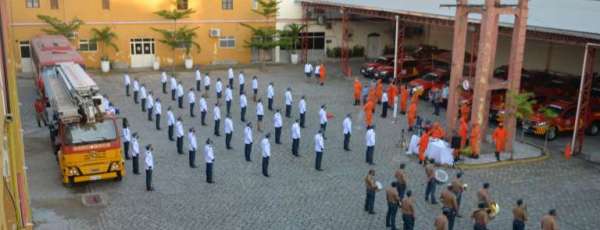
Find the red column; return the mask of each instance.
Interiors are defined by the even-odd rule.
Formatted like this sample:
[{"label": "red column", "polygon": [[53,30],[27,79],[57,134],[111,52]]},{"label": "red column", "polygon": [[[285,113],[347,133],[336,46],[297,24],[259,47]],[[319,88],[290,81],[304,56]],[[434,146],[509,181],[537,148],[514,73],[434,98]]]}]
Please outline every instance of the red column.
[{"label": "red column", "polygon": [[466,45],[466,39],[468,23],[468,9],[465,5],[467,4],[467,0],[459,0],[456,2],[460,5],[457,6],[454,24],[452,62],[449,88],[448,103],[446,115],[447,127],[447,136],[451,138],[452,131],[456,129],[458,113],[458,104],[460,97],[460,91],[458,88],[463,76],[464,60]]}]

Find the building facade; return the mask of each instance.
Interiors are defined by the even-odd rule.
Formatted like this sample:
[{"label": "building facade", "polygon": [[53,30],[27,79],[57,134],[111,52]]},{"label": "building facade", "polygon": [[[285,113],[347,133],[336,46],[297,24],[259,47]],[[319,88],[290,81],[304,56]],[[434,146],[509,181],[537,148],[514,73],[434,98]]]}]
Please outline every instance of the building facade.
[{"label": "building facade", "polygon": [[32,229],[32,224],[28,187],[23,144],[18,95],[17,92],[17,81],[15,69],[14,46],[11,45],[14,40],[12,36],[12,31],[9,25],[9,2],[5,1],[0,1],[0,133],[0,173],[2,173],[2,183],[0,191],[0,223],[0,229]]},{"label": "building facade", "polygon": [[[49,15],[65,21],[70,21],[74,18],[79,18],[85,23],[76,34],[73,43],[80,51],[86,61],[86,66],[98,68],[102,54],[100,44],[90,43],[91,29],[96,28],[110,27],[118,36],[115,42],[119,50],[115,52],[111,47],[107,49],[108,58],[116,64],[125,64],[131,67],[151,67],[155,60],[160,62],[161,66],[167,65],[174,61],[178,65],[182,65],[184,58],[184,51],[177,49],[174,56],[170,48],[158,41],[163,37],[151,28],[166,29],[183,26],[198,27],[196,41],[201,47],[200,53],[193,49],[191,54],[195,64],[221,64],[250,63],[253,59],[252,50],[246,46],[245,42],[251,38],[251,31],[240,23],[256,26],[275,25],[252,10],[259,7],[258,0],[183,0],[178,3],[171,0],[94,0],[78,1],[56,0],[8,0],[11,2],[10,15],[12,28],[15,32],[12,47],[16,48],[17,67],[25,72],[30,70],[31,57],[29,47],[29,41],[32,37],[43,34],[42,28],[49,28],[44,22],[38,20],[37,15]],[[174,22],[158,16],[155,11],[176,9],[191,9],[195,11],[190,17]]]}]

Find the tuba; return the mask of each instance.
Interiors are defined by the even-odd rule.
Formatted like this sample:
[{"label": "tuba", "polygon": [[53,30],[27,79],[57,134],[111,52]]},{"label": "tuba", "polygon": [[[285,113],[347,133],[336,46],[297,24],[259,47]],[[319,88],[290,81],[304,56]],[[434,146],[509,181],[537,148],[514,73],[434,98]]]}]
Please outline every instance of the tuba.
[{"label": "tuba", "polygon": [[500,210],[500,206],[495,202],[491,202],[489,205],[488,209],[487,211],[490,219],[494,219],[497,214],[498,214]]}]

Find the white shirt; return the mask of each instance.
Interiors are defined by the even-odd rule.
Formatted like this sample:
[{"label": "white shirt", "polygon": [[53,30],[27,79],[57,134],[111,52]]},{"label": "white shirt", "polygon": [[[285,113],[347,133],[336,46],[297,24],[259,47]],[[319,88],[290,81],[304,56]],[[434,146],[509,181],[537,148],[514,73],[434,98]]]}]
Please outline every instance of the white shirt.
[{"label": "white shirt", "polygon": [[210,84],[211,84],[209,75],[205,75],[204,80],[203,82],[204,86],[210,86]]},{"label": "white shirt", "polygon": [[369,146],[374,146],[375,144],[376,139],[376,135],[373,129],[369,129],[366,133],[366,145]]},{"label": "white shirt", "polygon": [[141,86],[140,91],[140,98],[146,98],[147,96],[146,90],[145,86]]},{"label": "white shirt", "polygon": [[253,143],[252,130],[250,127],[246,126],[244,130],[244,137],[243,139],[245,144],[249,144]]},{"label": "white shirt", "polygon": [[316,74],[320,74],[320,65],[316,65],[314,69],[314,73]]},{"label": "white shirt", "polygon": [[162,112],[162,106],[160,102],[161,101],[156,101],[154,104],[154,108],[153,108],[155,116],[157,114],[159,114],[159,116]]},{"label": "white shirt", "polygon": [[305,64],[304,68],[304,72],[307,73],[311,73],[313,69],[313,67],[310,63],[306,63],[308,64]]},{"label": "white shirt", "polygon": [[228,71],[228,79],[233,79],[234,77],[234,72],[232,68],[229,68]]},{"label": "white shirt", "polygon": [[255,77],[253,80],[252,78],[252,89],[258,89],[258,81]]},{"label": "white shirt", "polygon": [[164,72],[162,72],[161,77],[161,83],[166,83],[168,79],[167,74]]},{"label": "white shirt", "polygon": [[204,97],[201,97],[199,101],[199,108],[201,112],[206,112],[207,110],[207,103]]},{"label": "white shirt", "polygon": [[176,90],[177,86],[177,79],[176,81],[175,77],[172,76],[170,79],[170,89],[172,90]]},{"label": "white shirt", "polygon": [[264,115],[264,110],[262,102],[258,102],[256,106],[256,114],[259,115]]},{"label": "white shirt", "polygon": [[277,111],[274,115],[273,121],[274,125],[274,127],[278,128],[282,127],[282,118],[280,113],[278,112]]},{"label": "white shirt", "polygon": [[195,135],[196,134],[192,132],[188,132],[188,139],[189,145],[188,143],[188,148],[190,151],[194,151],[197,150],[197,140]]},{"label": "white shirt", "polygon": [[442,92],[442,98],[446,99],[447,97],[448,99],[449,90],[448,86],[444,86],[446,87],[443,87]]},{"label": "white shirt", "polygon": [[175,127],[176,125],[176,133],[177,137],[183,137],[184,135],[183,125],[181,121],[177,121]]},{"label": "white shirt", "polygon": [[232,101],[232,92],[231,88],[227,87],[225,90],[225,101]]},{"label": "white shirt", "polygon": [[145,168],[146,170],[153,169],[154,165],[153,156],[152,157],[152,152],[148,150],[146,150],[145,155],[145,163],[146,167]]},{"label": "white shirt", "polygon": [[125,74],[124,77],[124,84],[126,85],[130,85],[131,83],[130,76],[127,74]]},{"label": "white shirt", "polygon": [[176,92],[178,97],[183,97],[184,95],[184,91],[183,87],[181,83],[179,83],[177,87],[177,92]]},{"label": "white shirt", "polygon": [[122,136],[125,142],[130,142],[131,140],[131,133],[129,129],[130,128],[123,128],[122,131]]},{"label": "white shirt", "polygon": [[319,133],[318,132],[315,136],[314,140],[315,144],[315,151],[318,152],[323,152],[324,148],[324,141],[322,135]]},{"label": "white shirt", "polygon": [[291,91],[287,90],[286,89],[285,96],[285,104],[288,105],[292,105],[293,100],[292,97]]},{"label": "white shirt", "polygon": [[245,95],[244,94],[240,96],[240,107],[243,108],[247,106],[247,99]]},{"label": "white shirt", "polygon": [[261,140],[262,154],[263,158],[272,156],[271,155],[271,149],[269,139],[265,138],[263,138],[262,142]]},{"label": "white shirt", "polygon": [[381,102],[388,102],[388,96],[387,92],[383,92],[382,95]]},{"label": "white shirt", "polygon": [[138,156],[140,152],[139,145],[137,138],[132,138],[131,142],[132,146],[132,155],[133,157],[137,157]]},{"label": "white shirt", "polygon": [[154,100],[152,94],[150,94],[147,96],[146,107],[148,109],[152,109],[154,105]]},{"label": "white shirt", "polygon": [[224,132],[227,134],[232,133],[234,130],[233,123],[231,118],[226,117],[224,121]]},{"label": "white shirt", "polygon": [[222,85],[221,81],[217,81],[215,87],[215,89],[217,93],[221,93],[222,91]]},{"label": "white shirt", "polygon": [[136,80],[134,80],[133,83],[133,91],[139,91],[139,82]]},{"label": "white shirt", "polygon": [[271,99],[274,97],[274,90],[272,85],[270,85],[272,84],[268,85],[267,92],[267,96],[270,100]]},{"label": "white shirt", "polygon": [[207,144],[204,148],[204,154],[205,162],[208,163],[213,163],[215,158],[214,155],[213,148],[212,146]]},{"label": "white shirt", "polygon": [[195,98],[196,100],[195,93],[193,91],[189,91],[187,97],[188,97],[188,101],[191,105],[191,103],[195,103]]},{"label": "white shirt", "polygon": [[306,103],[304,99],[301,99],[299,103],[299,112],[302,114],[306,113]]},{"label": "white shirt", "polygon": [[320,124],[324,124],[327,123],[327,114],[326,112],[322,107],[319,112],[320,122]]},{"label": "white shirt", "polygon": [[292,125],[291,129],[291,133],[292,139],[300,139],[301,137],[301,132],[299,124],[296,122],[295,121]]},{"label": "white shirt", "polygon": [[218,106],[215,106],[213,109],[213,117],[215,121],[218,120],[222,119],[221,118],[220,109]]},{"label": "white shirt", "polygon": [[167,120],[168,126],[170,126],[174,125],[175,121],[175,118],[173,112],[170,110],[168,110],[167,113]]},{"label": "white shirt", "polygon": [[102,107],[107,111],[108,111],[110,106],[109,107],[110,103],[109,100],[105,97],[103,95],[102,100]]},{"label": "white shirt", "polygon": [[197,81],[201,81],[202,79],[200,70],[196,70],[195,73],[195,80]]},{"label": "white shirt", "polygon": [[240,85],[244,84],[245,82],[245,78],[243,74],[244,73],[240,73],[238,76],[238,80]]},{"label": "white shirt", "polygon": [[352,122],[350,118],[348,117],[346,117],[343,122],[343,134],[351,134],[352,132]]}]

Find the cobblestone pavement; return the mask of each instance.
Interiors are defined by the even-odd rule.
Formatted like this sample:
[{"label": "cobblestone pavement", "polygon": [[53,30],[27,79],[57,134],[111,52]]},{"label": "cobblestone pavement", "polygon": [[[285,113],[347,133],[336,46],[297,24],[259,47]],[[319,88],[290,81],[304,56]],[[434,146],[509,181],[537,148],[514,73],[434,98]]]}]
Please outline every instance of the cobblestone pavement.
[{"label": "cobblestone pavement", "polygon": [[[270,67],[266,73],[259,73],[255,70],[246,70],[246,88],[249,93],[251,75],[258,74],[260,82],[260,95],[264,97],[268,81],[274,81],[276,89],[276,107],[283,108],[283,93],[286,87],[292,87],[295,102],[304,94],[308,103],[307,128],[302,130],[300,158],[291,156],[290,119],[284,118],[283,145],[276,145],[272,140],[271,178],[261,176],[259,133],[254,133],[255,143],[250,164],[243,160],[242,124],[239,118],[237,84],[234,93],[233,117],[235,129],[233,140],[234,150],[224,150],[224,137],[215,138],[212,134],[212,114],[207,115],[209,127],[200,126],[200,117],[190,118],[186,105],[184,110],[175,109],[183,118],[185,129],[194,126],[197,131],[199,143],[204,143],[207,137],[215,140],[215,184],[206,184],[202,155],[197,157],[198,169],[189,169],[187,155],[176,155],[174,142],[167,141],[166,130],[155,131],[154,124],[145,119],[145,115],[124,93],[121,74],[95,77],[101,88],[120,109],[123,117],[128,117],[133,131],[141,134],[141,145],[152,143],[155,147],[154,192],[145,192],[144,176],[130,173],[120,182],[108,181],[89,183],[67,188],[60,183],[58,168],[49,147],[47,129],[35,127],[32,106],[34,94],[30,77],[19,80],[24,126],[24,135],[33,213],[38,229],[385,229],[386,195],[382,192],[377,193],[375,207],[376,215],[369,215],[363,211],[365,193],[363,178],[371,167],[377,170],[376,180],[388,185],[393,179],[393,171],[402,162],[408,163],[409,187],[417,198],[416,208],[417,212],[416,229],[431,229],[434,218],[441,211],[441,206],[423,203],[425,178],[423,168],[417,164],[415,158],[404,155],[396,145],[399,138],[396,133],[407,124],[402,116],[397,123],[375,116],[377,143],[375,150],[375,166],[370,167],[364,161],[364,131],[359,107],[351,106],[352,80],[330,77],[325,86],[319,86],[314,82],[307,83],[299,66]],[[527,165],[517,165],[491,169],[467,171],[463,180],[471,187],[463,197],[462,214],[466,217],[457,219],[456,229],[470,229],[471,221],[468,217],[476,205],[476,191],[485,180],[491,183],[491,194],[501,207],[500,213],[490,225],[490,229],[509,229],[511,225],[511,209],[517,198],[524,198],[531,216],[527,228],[538,229],[540,216],[551,208],[557,208],[561,229],[598,229],[600,208],[600,190],[599,167],[576,158],[566,162],[556,152],[548,161]],[[314,170],[313,136],[318,128],[318,106],[325,103],[335,116],[328,125],[322,173]],[[161,93],[158,72],[132,73],[148,85],[163,100],[163,110],[168,106],[177,107],[170,97]],[[342,119],[346,113],[352,113],[354,129],[351,144],[352,152],[342,151]],[[86,208],[81,204],[80,195],[90,192],[101,192],[107,197],[107,206],[100,208]],[[181,73],[180,77],[187,89],[193,85],[193,73]],[[268,111],[265,104],[265,130],[272,132],[272,112]],[[419,107],[421,114],[431,114],[432,109],[422,101]],[[213,84],[217,76],[226,81],[225,71],[215,71],[211,73]],[[247,117],[255,122],[254,103],[250,102]],[[215,96],[212,86],[209,104],[214,104]],[[296,103],[292,114],[298,115]],[[456,171],[448,169],[450,176]]]}]

